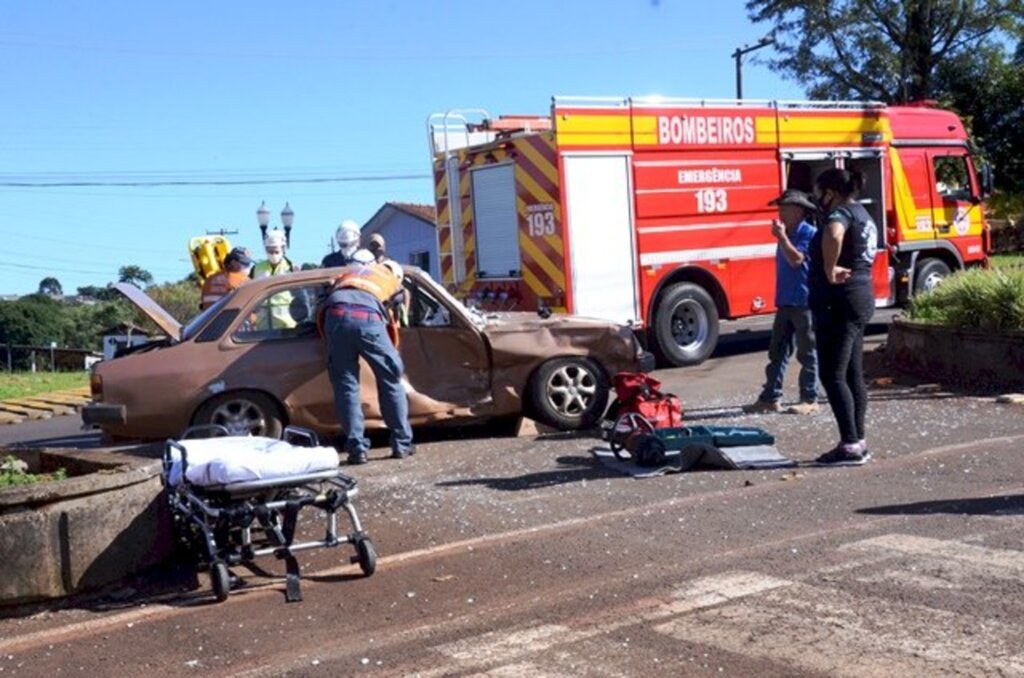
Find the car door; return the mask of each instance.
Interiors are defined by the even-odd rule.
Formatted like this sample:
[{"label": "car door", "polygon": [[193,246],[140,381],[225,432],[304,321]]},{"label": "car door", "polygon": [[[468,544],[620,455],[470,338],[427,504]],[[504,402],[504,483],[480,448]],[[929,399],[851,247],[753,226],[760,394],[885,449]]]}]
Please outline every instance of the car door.
[{"label": "car door", "polygon": [[450,416],[457,413],[484,413],[491,398],[491,366],[490,353],[483,335],[444,292],[426,280],[410,275],[404,281],[408,302],[408,326],[402,328],[400,346],[409,386],[410,415],[426,419]]},{"label": "car door", "polygon": [[283,276],[281,284],[270,288],[241,312],[230,335],[222,343],[221,347],[237,355],[228,362],[221,376],[223,389],[253,389],[267,392],[288,409],[288,419],[290,423],[322,430],[337,428],[333,404],[333,393],[326,369],[326,349],[316,330],[315,315],[317,300],[324,288],[321,282],[311,283],[307,280],[299,284],[289,284]]}]

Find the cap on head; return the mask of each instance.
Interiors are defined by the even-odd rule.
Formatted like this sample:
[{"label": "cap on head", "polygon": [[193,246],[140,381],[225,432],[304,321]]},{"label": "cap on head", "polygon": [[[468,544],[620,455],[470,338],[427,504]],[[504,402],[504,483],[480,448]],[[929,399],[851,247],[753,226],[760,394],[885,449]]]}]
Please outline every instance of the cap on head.
[{"label": "cap on head", "polygon": [[285,235],[280,229],[268,230],[263,243],[265,248],[278,247],[283,249],[286,245],[286,240]]},{"label": "cap on head", "polygon": [[233,263],[238,263],[245,267],[253,265],[253,260],[248,250],[241,247],[234,247],[225,258],[225,265]]},{"label": "cap on head", "polygon": [[802,207],[809,210],[815,210],[818,208],[811,199],[802,191],[795,189],[786,189],[782,194],[768,203],[773,206],[790,205],[794,205]]},{"label": "cap on head", "polygon": [[399,264],[393,260],[387,260],[381,263],[386,267],[400,280],[402,280],[404,276],[404,272],[400,264]]},{"label": "cap on head", "polygon": [[361,230],[358,224],[352,220],[346,220],[337,229],[335,235],[335,240],[339,247],[343,249],[350,248],[358,244],[360,238]]}]

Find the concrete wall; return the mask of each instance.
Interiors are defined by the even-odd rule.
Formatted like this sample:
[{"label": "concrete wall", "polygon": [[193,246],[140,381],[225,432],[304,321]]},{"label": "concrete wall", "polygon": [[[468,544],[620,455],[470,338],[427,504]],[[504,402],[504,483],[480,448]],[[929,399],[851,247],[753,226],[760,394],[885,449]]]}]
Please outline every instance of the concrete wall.
[{"label": "concrete wall", "polygon": [[963,330],[913,322],[897,318],[889,330],[885,357],[897,368],[924,379],[989,392],[1024,390],[1024,332],[993,332],[973,330]]},{"label": "concrete wall", "polygon": [[66,460],[60,458],[61,452],[46,450],[43,470],[65,466],[73,476],[66,480],[0,490],[0,560],[3,564],[3,575],[0,579],[0,606],[61,597],[91,590],[120,580],[167,558],[171,552],[169,517],[160,482],[160,462],[156,460],[101,452],[68,452]]}]

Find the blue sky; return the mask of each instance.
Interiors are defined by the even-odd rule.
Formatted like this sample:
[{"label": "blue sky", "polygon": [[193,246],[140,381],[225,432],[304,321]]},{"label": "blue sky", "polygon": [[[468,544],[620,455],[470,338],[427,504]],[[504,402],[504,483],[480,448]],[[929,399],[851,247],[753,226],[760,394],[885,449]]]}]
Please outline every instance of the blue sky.
[{"label": "blue sky", "polygon": [[[0,7],[0,78],[5,94],[0,111],[0,183],[81,182],[193,181],[428,174],[425,117],[452,108],[484,107],[492,113],[547,113],[551,95],[661,95],[724,98],[735,96],[733,49],[758,40],[770,28],[749,23],[741,0],[706,3],[693,0],[520,0],[508,3],[396,0],[313,2],[57,2],[38,0]],[[109,283],[123,264],[139,264],[161,281],[181,279],[191,271],[186,246],[189,237],[222,228],[240,230],[231,243],[261,249],[255,211],[265,199],[276,225],[286,200],[296,212],[291,259],[319,262],[337,225],[348,217],[364,223],[386,200],[432,203],[430,178],[385,181],[229,186],[137,187],[101,186],[58,188],[0,187],[0,294],[33,292],[42,278],[55,274],[67,293],[82,285]],[[744,68],[744,95],[749,98],[803,98],[802,90],[749,59]]]}]

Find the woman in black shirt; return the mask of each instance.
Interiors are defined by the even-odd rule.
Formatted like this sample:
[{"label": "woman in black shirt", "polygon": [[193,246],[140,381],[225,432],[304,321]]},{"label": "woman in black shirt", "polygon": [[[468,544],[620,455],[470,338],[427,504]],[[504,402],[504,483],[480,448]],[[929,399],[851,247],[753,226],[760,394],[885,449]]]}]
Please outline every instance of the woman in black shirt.
[{"label": "woman in black shirt", "polygon": [[862,465],[871,458],[865,440],[865,421],[867,393],[863,375],[863,336],[875,309],[871,271],[877,249],[878,229],[868,213],[856,200],[863,181],[859,172],[831,168],[816,179],[816,193],[825,218],[809,248],[809,303],[812,313],[819,358],[819,375],[840,431],[840,443],[818,458],[818,464],[833,466]]}]

